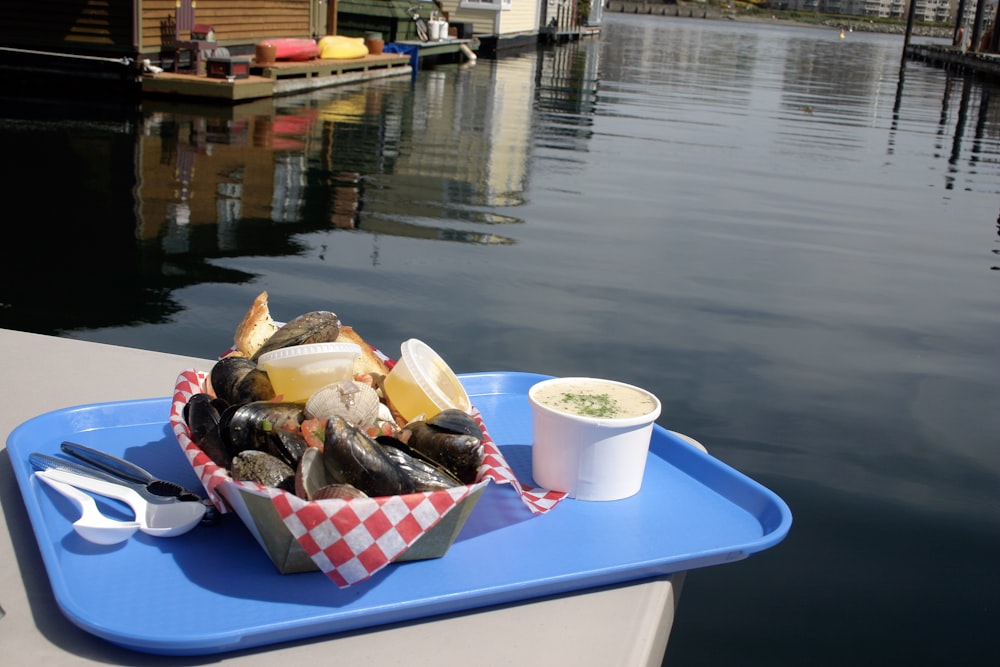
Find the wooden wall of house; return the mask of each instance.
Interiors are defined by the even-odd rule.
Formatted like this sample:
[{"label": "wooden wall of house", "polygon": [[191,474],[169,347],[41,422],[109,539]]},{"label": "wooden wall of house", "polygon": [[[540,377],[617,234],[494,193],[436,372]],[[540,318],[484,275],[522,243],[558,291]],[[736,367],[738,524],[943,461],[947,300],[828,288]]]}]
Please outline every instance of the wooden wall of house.
[{"label": "wooden wall of house", "polygon": [[[407,8],[418,5],[419,0],[337,0],[338,16],[337,33],[348,36],[364,36],[369,32],[380,32],[384,40],[388,42],[419,39],[411,17],[407,12]],[[430,19],[430,3],[420,4],[420,11],[424,18]]]},{"label": "wooden wall of house", "polygon": [[132,2],[119,0],[0,0],[0,45],[16,48],[64,52],[68,50],[88,54],[114,56],[135,54],[135,40]]},{"label": "wooden wall of house", "polygon": [[[195,13],[195,23],[213,25],[218,43],[222,46],[238,44],[253,44],[267,37],[312,37],[312,2],[308,0],[196,0]],[[164,31],[165,23],[175,15],[175,0],[137,0],[142,6],[141,39],[142,51],[146,53],[158,51],[165,38]]]},{"label": "wooden wall of house", "polygon": [[462,8],[460,1],[454,0],[450,2],[442,2],[449,14],[449,20],[453,22],[471,22],[473,26],[473,34],[478,35],[497,35],[497,11],[492,9],[483,10],[471,8]]},{"label": "wooden wall of house", "polygon": [[[159,52],[164,38],[164,23],[175,15],[177,0],[0,0],[0,45],[15,48],[119,56]],[[309,0],[196,0],[195,22],[213,25],[220,45],[235,44],[252,44],[266,37],[311,37],[313,3]],[[142,12],[137,35],[134,18],[135,11]]]}]

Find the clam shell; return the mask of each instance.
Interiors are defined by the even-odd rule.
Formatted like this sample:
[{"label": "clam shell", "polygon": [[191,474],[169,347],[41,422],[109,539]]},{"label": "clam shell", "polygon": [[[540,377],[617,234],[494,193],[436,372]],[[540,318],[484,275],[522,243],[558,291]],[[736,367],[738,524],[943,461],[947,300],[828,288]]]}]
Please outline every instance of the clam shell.
[{"label": "clam shell", "polygon": [[309,447],[303,454],[296,470],[295,479],[295,491],[297,496],[311,501],[318,490],[330,484],[327,478],[322,458],[322,452],[314,447]]},{"label": "clam shell", "polygon": [[375,425],[379,414],[380,401],[376,391],[368,384],[351,380],[346,380],[320,388],[307,400],[304,410],[307,417],[324,420],[328,420],[336,416],[359,428]]}]

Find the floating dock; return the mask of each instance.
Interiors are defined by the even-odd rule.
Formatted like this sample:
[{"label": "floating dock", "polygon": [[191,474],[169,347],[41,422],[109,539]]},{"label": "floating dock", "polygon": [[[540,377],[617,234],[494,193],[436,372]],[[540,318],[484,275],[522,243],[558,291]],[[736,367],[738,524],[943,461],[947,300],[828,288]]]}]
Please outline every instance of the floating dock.
[{"label": "floating dock", "polygon": [[277,62],[262,67],[251,64],[248,77],[211,78],[205,74],[164,72],[143,75],[141,85],[143,95],[182,97],[233,103],[305,92],[319,88],[372,79],[411,74],[410,56],[402,54],[370,54],[361,58],[348,60],[323,60]]},{"label": "floating dock", "polygon": [[906,55],[910,60],[925,62],[934,66],[963,73],[975,74],[989,78],[1000,79],[1000,54],[964,51],[957,47],[944,45],[926,44],[909,45],[906,50]]},{"label": "floating dock", "polygon": [[164,71],[156,74],[145,73],[142,77],[141,88],[143,96],[152,96],[197,99],[203,101],[237,103],[264,98],[296,94],[321,88],[387,77],[411,75],[421,63],[452,59],[475,61],[476,55],[471,47],[478,48],[478,40],[451,39],[433,43],[399,42],[416,53],[412,56],[404,53],[371,54],[355,59],[316,59],[304,61],[279,61],[263,66],[250,62],[249,75],[214,78],[205,73]]}]

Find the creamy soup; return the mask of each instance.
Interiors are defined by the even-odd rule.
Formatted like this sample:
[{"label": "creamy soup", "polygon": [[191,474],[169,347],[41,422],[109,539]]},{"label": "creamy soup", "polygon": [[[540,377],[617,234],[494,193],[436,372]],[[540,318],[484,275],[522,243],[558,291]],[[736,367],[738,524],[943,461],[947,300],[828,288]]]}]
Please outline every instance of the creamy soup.
[{"label": "creamy soup", "polygon": [[553,409],[572,414],[589,417],[606,418],[623,418],[636,417],[650,413],[656,407],[655,399],[647,393],[625,385],[592,380],[581,379],[549,384],[533,392],[534,399],[540,404]]}]

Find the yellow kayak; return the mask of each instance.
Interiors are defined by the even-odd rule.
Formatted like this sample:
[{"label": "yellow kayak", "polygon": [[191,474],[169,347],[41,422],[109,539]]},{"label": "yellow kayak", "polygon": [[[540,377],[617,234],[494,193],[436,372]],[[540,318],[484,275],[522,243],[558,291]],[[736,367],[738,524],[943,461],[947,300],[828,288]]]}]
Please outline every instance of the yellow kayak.
[{"label": "yellow kayak", "polygon": [[363,37],[349,37],[337,35],[323,36],[318,42],[319,53],[319,57],[323,59],[354,59],[366,56],[369,52]]}]

